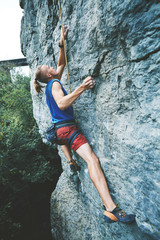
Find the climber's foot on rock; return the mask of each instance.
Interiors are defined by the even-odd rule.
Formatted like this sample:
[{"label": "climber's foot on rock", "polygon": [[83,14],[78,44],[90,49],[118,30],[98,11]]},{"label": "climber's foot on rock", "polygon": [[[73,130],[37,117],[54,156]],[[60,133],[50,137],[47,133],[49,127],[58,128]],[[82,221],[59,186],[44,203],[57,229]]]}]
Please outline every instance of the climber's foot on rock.
[{"label": "climber's foot on rock", "polygon": [[118,222],[118,221],[124,223],[133,223],[131,222],[135,221],[135,215],[133,214],[126,214],[123,210],[119,208],[118,204],[117,204],[115,209],[112,209],[114,210],[110,212],[106,210],[105,205],[104,208],[105,209],[104,216],[105,220],[107,223],[111,223]]},{"label": "climber's foot on rock", "polygon": [[81,167],[80,169],[80,165],[79,167],[76,162],[72,159],[72,160],[69,161],[70,167],[71,170],[75,172],[78,171],[80,171]]}]

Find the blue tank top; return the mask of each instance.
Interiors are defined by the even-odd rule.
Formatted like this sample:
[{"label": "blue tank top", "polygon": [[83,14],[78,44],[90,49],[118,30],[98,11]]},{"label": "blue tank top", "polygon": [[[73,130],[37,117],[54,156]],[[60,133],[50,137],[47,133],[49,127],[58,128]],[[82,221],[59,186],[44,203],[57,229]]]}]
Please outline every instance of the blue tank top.
[{"label": "blue tank top", "polygon": [[72,106],[71,106],[64,110],[60,110],[55,101],[52,94],[52,86],[55,81],[59,82],[66,97],[67,93],[63,87],[62,83],[57,79],[54,79],[49,81],[46,87],[45,93],[46,95],[46,101],[49,108],[50,114],[51,112],[52,119],[52,123],[56,123],[61,121],[70,120],[74,120],[73,111],[73,110]]}]

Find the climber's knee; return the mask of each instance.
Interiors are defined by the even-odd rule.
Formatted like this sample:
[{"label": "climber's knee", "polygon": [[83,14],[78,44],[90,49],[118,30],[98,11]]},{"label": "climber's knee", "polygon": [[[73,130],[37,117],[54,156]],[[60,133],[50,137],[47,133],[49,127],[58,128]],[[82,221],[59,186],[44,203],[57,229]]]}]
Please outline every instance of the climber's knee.
[{"label": "climber's knee", "polygon": [[89,162],[92,164],[99,164],[99,159],[98,158],[92,150],[89,160]]},{"label": "climber's knee", "polygon": [[98,164],[99,162],[98,158],[97,157],[93,151],[92,150],[89,144],[87,143],[84,144],[75,151],[84,159],[87,164]]}]

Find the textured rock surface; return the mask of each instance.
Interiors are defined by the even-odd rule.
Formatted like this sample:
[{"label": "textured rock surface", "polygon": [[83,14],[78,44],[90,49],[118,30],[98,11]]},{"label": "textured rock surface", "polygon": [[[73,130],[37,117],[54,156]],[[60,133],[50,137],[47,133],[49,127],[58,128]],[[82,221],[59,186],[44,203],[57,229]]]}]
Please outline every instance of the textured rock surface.
[{"label": "textured rock surface", "polygon": [[[51,198],[51,220],[53,236],[58,240],[99,240],[110,239],[117,240],[160,239],[160,182],[160,147],[159,143],[160,135],[160,73],[159,69],[160,59],[160,0],[120,0],[73,0],[69,1],[61,0],[64,23],[70,27],[67,42],[67,49],[72,89],[79,85],[83,78],[91,74],[95,77],[97,84],[95,90],[85,92],[75,104],[75,112],[80,126],[100,160],[113,197],[126,211],[136,213],[136,223],[129,225],[124,225],[117,223],[110,225],[104,224],[102,205],[101,201],[89,178],[87,167],[85,163],[75,155],[81,166],[81,171],[77,176],[71,173],[63,155],[59,149],[64,171]],[[20,4],[24,9],[24,16],[22,20],[21,41],[22,51],[26,56],[33,72],[38,64],[52,64],[56,66],[60,31],[60,22],[57,0],[21,0]],[[50,115],[45,103],[45,95],[36,96],[31,81],[31,91],[33,99],[34,115],[42,135],[44,131],[50,123]],[[68,88],[66,71],[61,82]]]}]

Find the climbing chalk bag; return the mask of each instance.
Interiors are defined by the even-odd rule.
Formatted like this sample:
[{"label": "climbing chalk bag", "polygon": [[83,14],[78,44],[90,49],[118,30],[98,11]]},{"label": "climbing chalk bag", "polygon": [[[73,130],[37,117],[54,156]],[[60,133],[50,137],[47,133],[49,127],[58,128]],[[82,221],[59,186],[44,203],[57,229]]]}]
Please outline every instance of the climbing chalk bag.
[{"label": "climbing chalk bag", "polygon": [[57,139],[56,133],[55,124],[54,124],[46,130],[45,136],[48,141],[52,143],[56,143],[56,139]]}]

